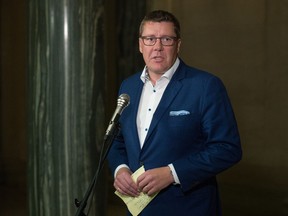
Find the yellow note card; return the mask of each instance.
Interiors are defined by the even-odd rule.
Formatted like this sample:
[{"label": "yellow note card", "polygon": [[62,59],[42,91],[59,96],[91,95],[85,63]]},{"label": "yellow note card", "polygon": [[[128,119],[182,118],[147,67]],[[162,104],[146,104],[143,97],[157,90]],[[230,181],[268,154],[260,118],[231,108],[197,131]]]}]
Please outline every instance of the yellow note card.
[{"label": "yellow note card", "polygon": [[[137,216],[149,203],[157,194],[157,193],[152,196],[150,196],[141,192],[139,196],[137,197],[133,197],[127,196],[122,194],[117,191],[115,191],[115,194],[121,198],[125,203],[127,205],[128,209],[133,216]],[[142,166],[136,171],[132,174],[132,178],[136,183],[137,178],[143,173],[145,172],[144,166]]]}]

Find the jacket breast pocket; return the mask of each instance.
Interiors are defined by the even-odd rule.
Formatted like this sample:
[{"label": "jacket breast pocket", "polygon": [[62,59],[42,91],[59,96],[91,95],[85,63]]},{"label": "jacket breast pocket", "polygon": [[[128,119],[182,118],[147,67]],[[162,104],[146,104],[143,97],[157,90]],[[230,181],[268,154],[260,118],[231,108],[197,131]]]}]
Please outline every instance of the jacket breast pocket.
[{"label": "jacket breast pocket", "polygon": [[161,122],[161,127],[158,127],[166,131],[165,133],[170,137],[177,137],[183,139],[187,138],[187,139],[191,138],[201,130],[201,123],[200,116],[195,114],[195,113],[190,112],[190,114],[184,115],[179,115],[171,116],[169,115],[165,120]]},{"label": "jacket breast pocket", "polygon": [[169,115],[169,117],[167,119],[167,124],[172,127],[191,127],[193,125],[198,125],[199,123],[199,115],[198,117],[195,113],[189,112],[190,113],[179,115]]}]

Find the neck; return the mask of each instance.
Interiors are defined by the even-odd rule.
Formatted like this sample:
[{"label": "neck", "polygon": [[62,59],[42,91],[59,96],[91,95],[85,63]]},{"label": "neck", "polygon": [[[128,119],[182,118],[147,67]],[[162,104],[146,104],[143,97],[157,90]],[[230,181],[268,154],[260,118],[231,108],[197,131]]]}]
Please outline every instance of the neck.
[{"label": "neck", "polygon": [[154,87],[156,83],[161,77],[164,73],[157,73],[151,72],[147,72],[147,76],[148,76],[150,81],[153,85]]}]

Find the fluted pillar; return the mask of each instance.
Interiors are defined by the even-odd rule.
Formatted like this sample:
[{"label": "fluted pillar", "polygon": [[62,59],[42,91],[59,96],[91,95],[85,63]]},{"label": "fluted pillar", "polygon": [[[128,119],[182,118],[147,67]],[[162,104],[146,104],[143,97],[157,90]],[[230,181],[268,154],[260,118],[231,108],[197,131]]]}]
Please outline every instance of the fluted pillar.
[{"label": "fluted pillar", "polygon": [[[82,199],[95,171],[98,159],[99,150],[106,125],[104,109],[104,92],[105,77],[103,25],[103,4],[101,0],[72,1],[68,0],[30,0],[29,5],[29,61],[28,72],[29,100],[28,104],[29,118],[29,206],[30,216],[67,216],[74,215],[76,211],[74,203],[74,198]],[[88,215],[95,215],[94,212],[101,216],[104,210],[101,203],[102,198],[92,203],[96,203]],[[97,194],[105,194],[105,187],[98,187],[95,198],[98,199]]]}]

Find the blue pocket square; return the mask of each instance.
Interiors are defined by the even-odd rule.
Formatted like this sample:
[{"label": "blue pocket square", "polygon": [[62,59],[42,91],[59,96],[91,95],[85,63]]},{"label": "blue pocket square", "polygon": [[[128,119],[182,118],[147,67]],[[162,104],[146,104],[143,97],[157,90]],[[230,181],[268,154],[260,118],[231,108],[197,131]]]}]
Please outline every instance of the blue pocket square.
[{"label": "blue pocket square", "polygon": [[169,115],[172,116],[179,116],[188,115],[191,113],[188,111],[184,110],[180,110],[178,111],[170,111]]}]

